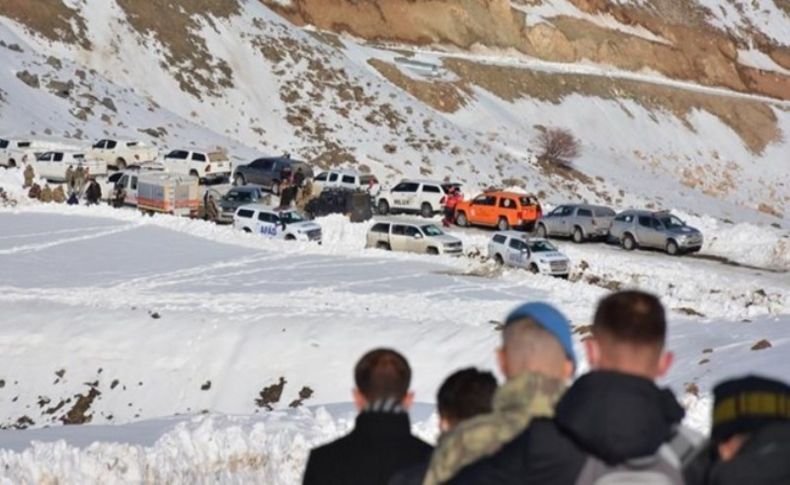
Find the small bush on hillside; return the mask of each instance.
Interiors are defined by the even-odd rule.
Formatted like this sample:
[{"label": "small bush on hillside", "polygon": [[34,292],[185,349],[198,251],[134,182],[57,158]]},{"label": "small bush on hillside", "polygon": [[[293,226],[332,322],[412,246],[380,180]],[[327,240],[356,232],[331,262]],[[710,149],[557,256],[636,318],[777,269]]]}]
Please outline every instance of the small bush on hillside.
[{"label": "small bush on hillside", "polygon": [[572,160],[580,155],[581,147],[579,140],[574,136],[570,130],[562,128],[547,128],[542,130],[537,139],[540,151],[540,158],[547,161],[568,165]]}]

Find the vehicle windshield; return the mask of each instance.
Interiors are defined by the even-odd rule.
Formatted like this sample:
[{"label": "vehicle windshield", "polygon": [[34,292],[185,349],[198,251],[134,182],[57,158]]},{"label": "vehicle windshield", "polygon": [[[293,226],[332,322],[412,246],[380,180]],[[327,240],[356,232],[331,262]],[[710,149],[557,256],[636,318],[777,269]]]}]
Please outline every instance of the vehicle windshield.
[{"label": "vehicle windshield", "polygon": [[442,230],[436,226],[431,224],[432,225],[427,225],[421,226],[421,229],[423,233],[427,236],[431,237],[432,236],[440,236],[444,234]]},{"label": "vehicle windshield", "polygon": [[244,202],[253,201],[253,192],[249,191],[230,191],[225,195],[226,200],[231,201],[237,201]]},{"label": "vehicle windshield", "polygon": [[9,145],[9,144],[8,140],[2,139],[0,139],[0,148],[4,149],[8,147]]},{"label": "vehicle windshield", "polygon": [[293,211],[283,212],[279,214],[280,221],[285,224],[297,223],[305,221],[304,217],[300,213]]},{"label": "vehicle windshield", "polygon": [[541,241],[530,241],[528,244],[530,251],[534,253],[543,252],[550,252],[557,251],[557,248],[547,241]]},{"label": "vehicle windshield", "polygon": [[659,219],[664,226],[669,229],[684,227],[685,223],[681,220],[674,216],[670,215],[668,216],[659,217]]}]

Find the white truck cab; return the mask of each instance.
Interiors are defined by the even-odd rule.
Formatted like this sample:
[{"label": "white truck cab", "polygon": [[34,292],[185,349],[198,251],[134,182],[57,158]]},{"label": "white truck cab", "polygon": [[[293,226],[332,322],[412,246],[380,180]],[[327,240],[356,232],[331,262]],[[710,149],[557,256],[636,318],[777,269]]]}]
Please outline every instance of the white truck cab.
[{"label": "white truck cab", "polygon": [[158,152],[156,148],[148,145],[141,141],[134,140],[102,139],[95,143],[86,153],[90,157],[102,160],[109,166],[121,171],[132,165],[138,165],[148,162],[153,162],[158,156]]},{"label": "white truck cab", "polygon": [[236,211],[233,218],[233,225],[234,229],[250,233],[260,234],[264,236],[277,239],[321,242],[322,234],[321,226],[315,222],[307,220],[298,212],[292,209],[286,209],[282,210],[261,204],[250,204],[239,207]]},{"label": "white truck cab", "polygon": [[331,170],[324,171],[315,176],[313,180],[313,185],[318,193],[325,188],[343,188],[353,190],[366,190],[373,194],[379,193],[379,183],[375,176],[371,174],[364,174],[350,170]]},{"label": "white truck cab", "polygon": [[405,212],[418,213],[425,217],[430,217],[442,211],[443,199],[450,187],[459,185],[435,180],[404,180],[379,196],[376,206],[379,214],[385,215],[389,213]]},{"label": "white truck cab", "polygon": [[100,160],[88,159],[83,152],[79,151],[65,150],[56,150],[43,153],[32,163],[36,174],[37,175],[48,180],[61,182],[66,180],[66,172],[69,166],[74,169],[80,166],[88,170],[89,176],[106,175],[107,171],[107,167],[106,163]]},{"label": "white truck cab", "polygon": [[210,179],[225,179],[230,177],[232,169],[230,160],[227,154],[221,151],[206,151],[184,150],[173,150],[164,157],[164,162],[165,170],[171,173],[177,173],[197,177],[202,181]]}]

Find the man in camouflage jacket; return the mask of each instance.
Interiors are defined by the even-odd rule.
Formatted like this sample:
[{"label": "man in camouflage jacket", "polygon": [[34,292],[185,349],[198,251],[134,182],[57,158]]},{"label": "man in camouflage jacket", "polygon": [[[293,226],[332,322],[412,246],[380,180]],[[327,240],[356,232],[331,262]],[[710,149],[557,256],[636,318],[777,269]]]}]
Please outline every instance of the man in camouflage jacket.
[{"label": "man in camouflage jacket", "polygon": [[476,417],[461,424],[441,438],[432,456],[424,485],[437,485],[449,481],[463,468],[485,457],[492,455],[526,429],[533,417],[553,417],[553,409],[565,389],[566,382],[572,375],[576,364],[568,320],[557,310],[545,303],[529,303],[516,308],[506,319],[503,331],[503,345],[498,351],[499,368],[508,380],[495,393],[492,413]]}]

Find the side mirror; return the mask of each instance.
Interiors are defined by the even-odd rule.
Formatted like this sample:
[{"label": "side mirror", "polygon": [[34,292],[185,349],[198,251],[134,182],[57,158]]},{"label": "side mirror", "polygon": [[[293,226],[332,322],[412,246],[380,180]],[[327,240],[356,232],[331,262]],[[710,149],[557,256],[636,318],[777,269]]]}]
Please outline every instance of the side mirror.
[{"label": "side mirror", "polygon": [[423,235],[422,234],[418,232],[419,233],[415,233],[413,237],[415,238],[413,239],[422,239],[423,237]]}]

